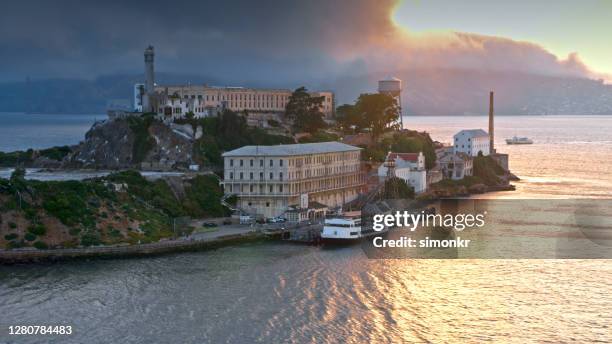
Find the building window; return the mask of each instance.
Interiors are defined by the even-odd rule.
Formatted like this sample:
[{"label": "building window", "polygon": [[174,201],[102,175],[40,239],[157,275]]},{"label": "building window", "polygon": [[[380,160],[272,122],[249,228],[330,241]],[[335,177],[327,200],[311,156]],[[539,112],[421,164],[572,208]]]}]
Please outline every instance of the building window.
[{"label": "building window", "polygon": [[273,191],[273,186],[271,185],[269,185],[269,192],[272,193]]},{"label": "building window", "polygon": [[240,167],[243,167],[244,166],[243,161],[244,160],[240,159]]},{"label": "building window", "polygon": [[264,165],[264,161],[262,158],[260,161],[260,167],[263,167]]},{"label": "building window", "polygon": [[230,172],[229,174],[230,180],[233,180],[233,172]]},{"label": "building window", "polygon": [[272,180],[273,178],[273,172],[270,172],[269,175],[269,179]]},{"label": "building window", "polygon": [[280,167],[284,166],[283,165],[283,161],[281,158],[279,161]]},{"label": "building window", "polygon": [[266,207],[269,207],[270,206],[270,202],[266,202]]},{"label": "building window", "polygon": [[243,178],[243,172],[240,172],[240,180],[244,179]]},{"label": "building window", "polygon": [[250,185],[250,193],[253,193],[253,185]]},{"label": "building window", "polygon": [[273,167],[273,160],[271,159],[270,158],[269,163],[270,167]]},{"label": "building window", "polygon": [[281,171],[279,174],[279,179],[282,180],[283,180],[283,174]]},{"label": "building window", "polygon": [[234,163],[233,159],[230,159],[230,167],[233,167]]},{"label": "building window", "polygon": [[264,173],[262,172],[261,171],[259,175],[260,179],[260,180],[264,180]]},{"label": "building window", "polygon": [[248,202],[248,205],[249,207],[253,205],[252,204],[251,202]]},{"label": "building window", "polygon": [[250,178],[252,181],[253,177],[253,172],[250,172]]},{"label": "building window", "polygon": [[251,158],[250,163],[250,167],[253,167],[254,166],[254,162]]},{"label": "building window", "polygon": [[281,192],[282,194],[283,190],[283,185],[279,185],[279,192]]}]

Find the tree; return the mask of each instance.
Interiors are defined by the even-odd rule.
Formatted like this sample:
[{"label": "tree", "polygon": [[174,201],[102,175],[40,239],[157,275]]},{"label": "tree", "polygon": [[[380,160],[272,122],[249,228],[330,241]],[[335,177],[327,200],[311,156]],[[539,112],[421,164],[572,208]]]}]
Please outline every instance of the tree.
[{"label": "tree", "polygon": [[290,97],[286,107],[285,116],[289,119],[293,121],[293,130],[296,132],[303,132],[314,133],[326,126],[321,109],[324,98],[323,96],[311,96],[305,87],[300,87],[294,91]]},{"label": "tree", "polygon": [[383,199],[414,199],[415,194],[414,192],[414,188],[411,186],[404,180],[398,177],[393,177],[386,179],[384,186],[382,195]]},{"label": "tree", "polygon": [[385,94],[380,94],[361,94],[358,99],[355,105],[358,116],[362,118],[367,127],[371,129],[373,137],[378,137],[386,131],[388,130],[398,128],[396,123],[399,117],[399,108],[394,98]]},{"label": "tree", "polygon": [[360,132],[368,126],[364,119],[357,110],[356,105],[345,104],[340,106],[336,110],[336,119],[339,126],[342,131],[349,133],[353,133]]}]

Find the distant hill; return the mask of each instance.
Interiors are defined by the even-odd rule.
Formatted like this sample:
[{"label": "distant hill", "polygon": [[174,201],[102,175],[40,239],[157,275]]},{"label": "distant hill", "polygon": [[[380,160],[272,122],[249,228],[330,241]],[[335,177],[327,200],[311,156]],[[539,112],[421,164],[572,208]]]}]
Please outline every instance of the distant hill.
[{"label": "distant hill", "polygon": [[[571,115],[612,114],[612,85],[606,85],[602,81],[590,79],[548,76],[510,72],[484,72],[473,70],[447,69],[436,69],[434,70],[415,70],[389,74],[399,77],[403,82],[402,106],[404,114],[421,115],[471,115],[488,113],[488,94],[490,90],[495,90],[495,105],[496,115]],[[323,87],[336,90],[338,103],[351,102],[361,93],[375,91],[378,79],[387,75],[369,75],[359,77],[343,78],[327,84]]]},{"label": "distant hill", "polygon": [[[488,91],[496,91],[496,115],[555,114],[581,115],[598,114],[612,114],[612,85],[606,85],[600,81],[583,78],[560,77],[521,73],[452,69],[428,69],[388,73],[403,79],[404,91],[402,99],[404,113],[416,115],[451,115],[486,114],[488,110]],[[120,103],[131,100],[134,83],[143,81],[142,75],[115,75],[100,77],[94,80],[55,79],[0,83],[0,112],[71,113],[100,113],[106,110],[109,103]],[[369,74],[319,82],[305,82],[306,86],[314,85],[319,89],[329,89],[336,92],[338,105],[354,101],[360,93],[376,91],[377,82],[384,74]],[[230,81],[202,76],[156,73],[158,84],[195,83],[206,83],[212,85],[224,85],[266,87],[297,87],[302,85],[285,85],[276,80],[268,84],[261,82],[245,85]]]},{"label": "distant hill", "polygon": [[[100,77],[93,80],[59,79],[32,80],[28,82],[16,82],[0,83],[0,112],[64,113],[73,113],[77,114],[92,113],[101,113],[105,112],[109,103],[117,103],[121,100],[131,103],[133,95],[133,85],[145,79],[142,75],[114,75]],[[198,83],[217,83],[216,79],[197,76],[188,76],[175,74],[159,73],[156,75],[158,82],[165,84],[171,84],[187,82]]]}]

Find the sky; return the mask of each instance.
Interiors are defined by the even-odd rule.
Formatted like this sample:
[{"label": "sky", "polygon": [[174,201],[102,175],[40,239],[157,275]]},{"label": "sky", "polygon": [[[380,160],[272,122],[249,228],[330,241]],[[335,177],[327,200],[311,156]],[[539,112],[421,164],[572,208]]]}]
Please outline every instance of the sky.
[{"label": "sky", "polygon": [[608,44],[612,23],[608,18],[612,12],[612,2],[591,0],[577,1],[495,1],[473,0],[458,1],[328,0],[293,1],[269,0],[254,1],[244,0],[213,1],[179,0],[174,1],[142,0],[123,1],[21,0],[4,3],[0,16],[0,81],[51,78],[87,78],[120,73],[143,73],[143,49],[151,43],[156,48],[156,70],[189,75],[210,76],[237,84],[259,81],[273,86],[285,83],[313,82],[366,73],[392,74],[399,70],[426,68],[464,68],[612,79],[612,44]]}]

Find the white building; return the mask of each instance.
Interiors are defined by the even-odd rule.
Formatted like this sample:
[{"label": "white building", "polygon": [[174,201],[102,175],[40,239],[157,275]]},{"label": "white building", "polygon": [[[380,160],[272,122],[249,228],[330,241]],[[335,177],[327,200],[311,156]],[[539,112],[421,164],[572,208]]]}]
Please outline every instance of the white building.
[{"label": "white building", "polygon": [[[198,117],[204,117],[214,115],[221,109],[228,109],[236,112],[261,113],[281,113],[285,111],[286,106],[293,91],[288,89],[261,89],[238,87],[213,87],[205,85],[179,85],[175,86],[156,86],[155,91],[160,97],[160,101],[155,111],[160,114],[168,115],[191,110]],[[327,120],[333,118],[335,109],[334,96],[333,92],[325,91],[310,92],[311,96],[323,96],[321,110]]]},{"label": "white building", "polygon": [[[396,164],[394,170],[395,176],[404,180],[413,187],[416,193],[420,193],[425,191],[427,186],[427,173],[425,169],[425,158],[422,152],[416,153],[395,153],[389,152],[386,158],[386,162],[392,161]],[[378,168],[378,176],[382,178],[387,176],[388,170],[384,163]]]},{"label": "white building", "polygon": [[141,83],[138,83],[134,85],[133,104],[133,110],[136,112],[142,112],[143,110],[143,97],[145,93],[145,85]]},{"label": "white building", "polygon": [[454,135],[453,140],[453,150],[455,154],[460,153],[464,153],[472,157],[476,157],[481,153],[486,156],[490,154],[490,147],[489,134],[481,129],[472,129],[468,130],[463,130]]},{"label": "white building", "polygon": [[337,142],[314,143],[267,146],[246,146],[224,153],[224,178],[222,182],[225,194],[234,194],[238,196],[237,207],[246,213],[268,217],[282,216],[290,207],[295,211],[310,209],[309,202],[313,204],[319,203],[329,207],[340,206],[357,198],[365,185],[365,180],[361,169],[360,148]]}]

